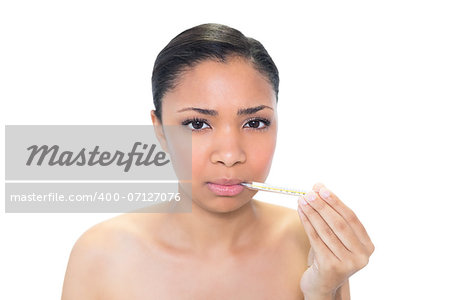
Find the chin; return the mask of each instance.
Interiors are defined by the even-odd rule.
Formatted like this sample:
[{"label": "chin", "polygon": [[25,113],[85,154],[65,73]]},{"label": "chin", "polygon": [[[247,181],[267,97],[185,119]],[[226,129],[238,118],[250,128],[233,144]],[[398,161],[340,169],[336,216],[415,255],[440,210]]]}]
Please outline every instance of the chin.
[{"label": "chin", "polygon": [[221,196],[215,195],[209,192],[207,196],[203,194],[199,198],[195,197],[197,199],[203,199],[200,201],[193,199],[192,203],[197,206],[204,210],[215,213],[227,213],[235,211],[248,204],[252,197],[251,196],[248,191],[244,191],[236,196]]}]

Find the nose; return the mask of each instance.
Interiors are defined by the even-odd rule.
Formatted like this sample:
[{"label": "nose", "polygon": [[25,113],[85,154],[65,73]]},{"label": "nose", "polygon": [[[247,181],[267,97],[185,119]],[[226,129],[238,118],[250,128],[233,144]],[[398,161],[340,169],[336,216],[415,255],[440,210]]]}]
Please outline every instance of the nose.
[{"label": "nose", "polygon": [[221,131],[217,131],[214,137],[212,145],[213,149],[211,153],[211,163],[221,163],[228,167],[230,167],[238,163],[245,163],[246,157],[245,150],[243,146],[243,137],[239,134],[238,130],[234,130],[230,128],[228,128]]}]

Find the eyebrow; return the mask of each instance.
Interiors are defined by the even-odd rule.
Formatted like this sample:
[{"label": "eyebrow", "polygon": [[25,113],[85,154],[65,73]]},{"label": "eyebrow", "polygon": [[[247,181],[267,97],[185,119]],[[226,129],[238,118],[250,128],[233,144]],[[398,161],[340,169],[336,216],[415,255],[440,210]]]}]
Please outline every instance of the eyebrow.
[{"label": "eyebrow", "polygon": [[[272,110],[274,109],[270,107],[265,105],[259,105],[259,106],[241,109],[238,110],[237,115],[248,115],[253,114],[263,109],[267,108]],[[182,112],[192,110],[198,112],[202,114],[213,116],[217,116],[219,114],[218,111],[214,110],[207,109],[194,107],[188,107],[177,111],[178,112]]]}]

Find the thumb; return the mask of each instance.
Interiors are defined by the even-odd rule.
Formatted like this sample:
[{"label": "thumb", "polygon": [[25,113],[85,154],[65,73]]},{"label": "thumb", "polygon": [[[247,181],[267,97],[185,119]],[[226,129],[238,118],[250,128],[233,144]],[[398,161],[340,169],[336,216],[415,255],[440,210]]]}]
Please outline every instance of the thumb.
[{"label": "thumb", "polygon": [[313,248],[311,247],[309,251],[307,262],[308,267],[312,265],[314,261],[314,256],[315,254]]},{"label": "thumb", "polygon": [[318,271],[318,266],[317,261],[315,257],[315,253],[313,248],[311,247],[308,254],[307,265],[309,267],[311,267],[317,271]]}]

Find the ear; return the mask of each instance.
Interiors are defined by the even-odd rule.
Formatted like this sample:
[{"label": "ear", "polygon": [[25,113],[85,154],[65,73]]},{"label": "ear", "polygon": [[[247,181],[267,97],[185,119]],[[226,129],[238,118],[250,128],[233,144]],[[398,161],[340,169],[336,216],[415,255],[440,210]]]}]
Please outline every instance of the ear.
[{"label": "ear", "polygon": [[161,146],[166,153],[170,154],[170,152],[168,150],[167,142],[164,131],[163,126],[157,117],[155,113],[155,110],[151,110],[151,117],[155,133],[156,136]]}]

